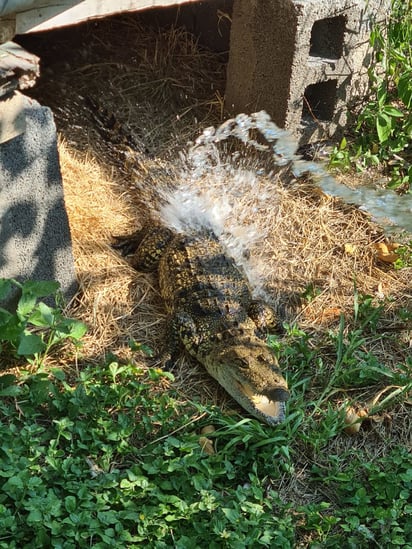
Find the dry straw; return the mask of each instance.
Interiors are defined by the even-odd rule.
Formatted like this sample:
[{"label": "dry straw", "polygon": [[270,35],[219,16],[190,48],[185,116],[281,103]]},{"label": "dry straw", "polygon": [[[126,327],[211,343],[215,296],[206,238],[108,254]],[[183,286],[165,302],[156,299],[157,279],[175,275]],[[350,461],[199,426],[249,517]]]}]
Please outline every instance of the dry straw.
[{"label": "dry straw", "polygon": [[[47,78],[37,92],[54,109],[61,132],[60,155],[80,291],[70,311],[90,325],[82,353],[85,358],[99,362],[110,351],[147,365],[144,355],[130,353],[127,340],[133,339],[156,350],[160,348],[165,322],[165,315],[154,276],[136,273],[111,249],[112,236],[132,231],[142,225],[154,205],[156,190],[180,183],[178,153],[189,139],[194,139],[205,126],[218,123],[221,116],[224,64],[221,57],[201,49],[189,34],[179,29],[160,30],[140,26],[135,18],[125,18],[83,31],[76,50],[64,34],[59,54],[65,50],[68,66],[61,68],[49,59],[54,78]],[[283,184],[284,178],[274,177],[269,182],[272,192],[265,211],[257,220],[265,236],[250,252],[265,264],[266,289],[290,321],[295,321],[314,336],[313,344],[322,348],[325,330],[338,328],[340,314],[346,315],[349,327],[353,306],[354,282],[359,292],[368,294],[385,307],[381,329],[403,331],[393,312],[402,307],[411,306],[410,269],[398,272],[378,262],[373,244],[384,239],[382,231],[363,212],[324,195],[309,183]],[[178,384],[183,394],[199,394],[204,400],[222,403],[226,397],[200,369],[183,358],[177,369]],[[97,122],[101,113],[87,107],[85,96],[90,96],[114,114],[125,130],[123,139],[114,144],[109,132],[103,136]],[[393,367],[407,357],[394,341],[393,346],[373,344],[373,352],[385,363]],[[240,197],[244,211],[254,212],[253,193]],[[299,303],[299,296],[311,286],[317,289],[312,300]],[[132,134],[136,146],[131,148],[127,139]],[[411,335],[405,331],[405,341]]]}]

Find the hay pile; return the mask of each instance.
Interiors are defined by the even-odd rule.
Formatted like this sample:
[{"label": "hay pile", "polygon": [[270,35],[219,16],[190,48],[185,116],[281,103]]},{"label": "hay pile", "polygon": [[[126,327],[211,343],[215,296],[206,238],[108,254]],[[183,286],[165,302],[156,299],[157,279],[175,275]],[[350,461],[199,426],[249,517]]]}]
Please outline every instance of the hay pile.
[{"label": "hay pile", "polygon": [[[258,221],[267,237],[253,248],[252,255],[259,257],[264,264],[267,290],[275,299],[285,304],[310,288],[316,289],[312,299],[293,316],[292,306],[287,321],[298,320],[303,328],[319,329],[337,322],[342,312],[350,317],[353,306],[354,282],[359,292],[375,296],[377,303],[389,297],[393,300],[387,307],[388,314],[399,305],[407,306],[410,302],[408,269],[396,272],[377,261],[374,243],[384,239],[382,231],[370,221],[364,213],[311,189],[297,186],[286,188],[279,184],[274,188],[275,202]],[[157,293],[155,277],[135,272],[110,246],[114,235],[130,233],[141,225],[139,218],[146,219],[146,211],[137,211],[129,196],[129,188],[119,195],[120,183],[105,173],[95,160],[81,158],[63,143],[59,145],[65,189],[66,203],[71,227],[76,265],[82,289],[81,307],[83,319],[92,325],[96,356],[128,336],[141,339],[138,327],[148,322],[138,318],[133,318],[133,314],[153,317],[148,323],[149,327],[157,326],[157,317],[164,318],[160,300],[151,312],[144,309],[145,300],[153,301]],[[145,332],[145,343],[151,340],[150,335]],[[253,207],[253,201],[244,207]]]},{"label": "hay pile", "polygon": [[[160,347],[165,321],[165,315],[153,276],[136,273],[111,248],[112,236],[130,232],[141,225],[151,207],[152,188],[168,186],[177,174],[178,152],[206,126],[217,124],[221,116],[221,93],[225,66],[220,57],[199,48],[195,40],[182,30],[142,29],[135,17],[100,23],[91,30],[86,26],[76,49],[65,33],[55,49],[68,55],[65,67],[46,55],[45,79],[35,92],[44,104],[52,105],[61,135],[60,154],[74,253],[81,291],[72,308],[72,313],[87,323],[90,329],[82,352],[84,359],[99,361],[110,351],[146,363],[145,357],[131,353],[128,344],[129,338],[155,349]],[[323,331],[338,327],[341,312],[346,315],[350,328],[353,308],[354,281],[359,292],[368,294],[386,306],[381,329],[400,331],[404,328],[395,317],[394,310],[411,305],[410,269],[398,272],[378,262],[373,244],[384,239],[382,231],[357,209],[325,196],[313,187],[302,183],[286,186],[276,177],[267,182],[271,198],[263,215],[256,216],[254,210],[255,192],[242,197],[245,216],[253,217],[266,236],[250,250],[265,266],[265,287],[289,321],[297,321],[302,328],[312,333],[321,348]],[[92,95],[119,119],[142,147],[133,151],[122,143],[114,144],[100,133],[93,114],[85,105],[84,95]],[[215,400],[221,406],[226,397],[204,373],[182,358],[177,374],[179,388],[186,394],[197,394],[205,401]],[[390,367],[405,358],[394,342],[393,348],[374,348],[373,352]],[[312,288],[312,299],[299,306],[299,297]]]}]

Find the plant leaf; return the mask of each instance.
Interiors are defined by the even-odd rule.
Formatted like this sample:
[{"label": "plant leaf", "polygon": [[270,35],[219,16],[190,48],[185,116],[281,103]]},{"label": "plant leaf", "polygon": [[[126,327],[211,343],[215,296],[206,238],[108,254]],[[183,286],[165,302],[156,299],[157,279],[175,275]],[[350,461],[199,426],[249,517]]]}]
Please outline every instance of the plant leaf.
[{"label": "plant leaf", "polygon": [[17,312],[20,318],[26,318],[33,310],[36,304],[38,298],[54,295],[60,286],[59,282],[53,281],[27,281],[23,284],[22,291],[22,295],[18,303]]},{"label": "plant leaf", "polygon": [[10,386],[3,389],[0,389],[0,397],[14,397],[21,393],[21,389],[19,386],[15,385],[14,386]]},{"label": "plant leaf", "polygon": [[404,113],[398,109],[390,105],[386,105],[382,110],[382,113],[386,114],[391,117],[400,118],[404,117]]},{"label": "plant leaf", "polygon": [[25,331],[21,335],[19,344],[17,350],[17,355],[28,356],[34,355],[45,349],[46,346],[41,337],[35,334]]},{"label": "plant leaf", "polygon": [[[7,310],[0,308],[0,327],[3,327],[7,325],[13,317],[13,315],[9,312]],[[1,339],[3,339],[3,333],[1,333],[0,338]]]},{"label": "plant leaf", "polygon": [[407,71],[400,76],[398,83],[398,93],[399,97],[408,109],[412,107],[412,71]]},{"label": "plant leaf", "polygon": [[21,392],[21,388],[17,384],[17,379],[15,375],[11,374],[7,374],[0,376],[0,397],[17,396]]},{"label": "plant leaf", "polygon": [[378,113],[376,120],[376,127],[380,143],[386,142],[390,136],[392,128],[392,121],[390,117],[384,113]]},{"label": "plant leaf", "polygon": [[34,308],[36,304],[36,297],[28,293],[23,293],[18,303],[17,310],[18,315],[21,320],[25,320],[30,313],[31,313]]},{"label": "plant leaf", "polygon": [[57,281],[32,281],[28,280],[23,285],[23,294],[29,294],[37,298],[49,296],[54,294],[59,289],[60,285]]},{"label": "plant leaf", "polygon": [[379,87],[377,91],[377,94],[378,104],[381,108],[385,104],[387,97],[387,93],[386,86],[383,82]]},{"label": "plant leaf", "polygon": [[4,278],[0,278],[0,300],[5,300],[9,294],[13,286],[12,281],[9,279]]},{"label": "plant leaf", "polygon": [[50,307],[41,301],[28,319],[28,322],[36,326],[40,326],[47,327],[53,326],[55,319],[55,310]]},{"label": "plant leaf", "polygon": [[12,314],[7,311],[0,309],[0,325],[1,329],[0,334],[0,341],[8,341],[13,343],[17,342],[21,333],[24,329],[24,323],[22,324],[17,316]]},{"label": "plant leaf", "polygon": [[58,339],[71,338],[76,340],[80,340],[84,336],[87,331],[87,325],[82,322],[75,319],[65,318],[56,326],[56,335]]}]

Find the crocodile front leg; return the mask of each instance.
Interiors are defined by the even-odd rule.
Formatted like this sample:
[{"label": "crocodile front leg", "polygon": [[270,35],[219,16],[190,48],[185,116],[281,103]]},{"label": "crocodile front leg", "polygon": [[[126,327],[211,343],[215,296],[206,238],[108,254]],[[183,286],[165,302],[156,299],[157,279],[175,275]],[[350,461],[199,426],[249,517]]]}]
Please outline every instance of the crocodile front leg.
[{"label": "crocodile front leg", "polygon": [[253,299],[248,308],[248,315],[254,322],[258,330],[258,334],[263,336],[275,332],[280,330],[280,324],[275,311],[272,307],[262,300],[258,299]]},{"label": "crocodile front leg", "polygon": [[144,236],[145,231],[143,229],[135,232],[129,235],[113,236],[114,242],[111,246],[114,249],[119,251],[123,257],[129,256],[134,253],[139,246]]},{"label": "crocodile front leg", "polygon": [[179,357],[183,349],[196,356],[199,348],[200,340],[195,323],[191,316],[185,312],[178,312],[170,316],[167,323],[165,351],[163,355],[163,360],[165,369],[172,370],[176,361]]},{"label": "crocodile front leg", "polygon": [[116,242],[113,244],[113,248],[120,250],[123,256],[132,256],[130,260],[131,265],[138,271],[149,272],[156,270],[163,252],[174,236],[172,231],[165,227],[154,226],[154,227],[145,226],[142,230],[136,232],[128,236],[120,236],[114,237]]}]

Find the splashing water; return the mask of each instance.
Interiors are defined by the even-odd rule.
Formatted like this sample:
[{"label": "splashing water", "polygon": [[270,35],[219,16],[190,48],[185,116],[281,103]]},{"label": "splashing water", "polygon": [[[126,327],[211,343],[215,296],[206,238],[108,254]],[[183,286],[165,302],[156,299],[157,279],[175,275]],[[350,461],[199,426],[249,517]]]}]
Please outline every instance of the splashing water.
[{"label": "splashing water", "polygon": [[250,257],[250,251],[257,242],[261,242],[266,236],[266,231],[258,221],[261,217],[266,215],[267,209],[276,207],[276,195],[274,190],[270,197],[267,187],[267,182],[251,170],[237,169],[228,164],[209,171],[207,175],[189,178],[168,197],[168,201],[162,208],[160,214],[164,223],[179,232],[190,232],[194,229],[209,228],[216,234],[230,256],[234,258],[237,264],[244,268],[252,285],[258,293],[266,277],[264,263],[260,264],[256,257]]},{"label": "splashing water", "polygon": [[403,229],[409,233],[412,233],[412,201],[409,195],[400,196],[390,190],[384,189],[376,189],[368,187],[361,187],[353,189],[337,182],[334,178],[329,175],[325,175],[318,183],[324,192],[331,195],[336,196],[348,203],[352,203],[358,206],[363,210],[369,212],[372,216],[382,227],[386,233],[399,232],[399,229]]},{"label": "splashing water", "polygon": [[[326,193],[342,198],[346,202],[355,204],[366,210],[385,226],[389,222],[412,232],[412,205],[408,197],[401,197],[391,192],[364,188],[351,189],[335,181],[319,163],[304,161],[297,153],[298,144],[289,131],[278,128],[264,110],[250,115],[241,114],[223,123],[217,128],[211,127],[204,130],[186,154],[182,154],[183,169],[180,177],[182,182],[172,193],[164,193],[163,198],[165,203],[159,214],[164,223],[177,231],[186,232],[203,227],[211,228],[238,264],[244,267],[256,293],[261,293],[263,281],[266,277],[265,266],[249,259],[249,251],[254,244],[265,239],[265,229],[254,220],[262,219],[269,210],[276,208],[276,188],[273,182],[274,171],[287,170],[291,172],[289,179],[296,178],[305,173],[311,174],[315,183]],[[228,146],[232,138],[239,141],[248,149],[270,157],[271,170],[256,162],[255,154],[252,167],[246,167],[239,150],[231,155],[222,151],[222,144]]]},{"label": "splashing water", "polygon": [[212,229],[228,252],[246,272],[256,294],[263,293],[262,289],[266,276],[264,263],[255,257],[250,257],[250,251],[256,243],[264,241],[267,231],[259,221],[266,216],[267,210],[276,208],[276,190],[271,180],[268,185],[267,173],[255,163],[252,167],[243,166],[238,151],[231,155],[223,154],[218,145],[232,138],[239,140],[247,146],[259,151],[268,151],[268,146],[259,143],[251,137],[251,130],[257,130],[269,140],[273,141],[273,156],[276,166],[282,167],[288,164],[295,154],[296,145],[287,132],[278,128],[266,113],[262,112],[251,115],[241,115],[227,121],[216,129],[212,127],[205,130],[182,158],[183,168],[180,178],[182,182],[172,194],[162,195],[165,203],[160,212],[160,217],[165,224],[180,232],[186,232],[203,227]]}]

